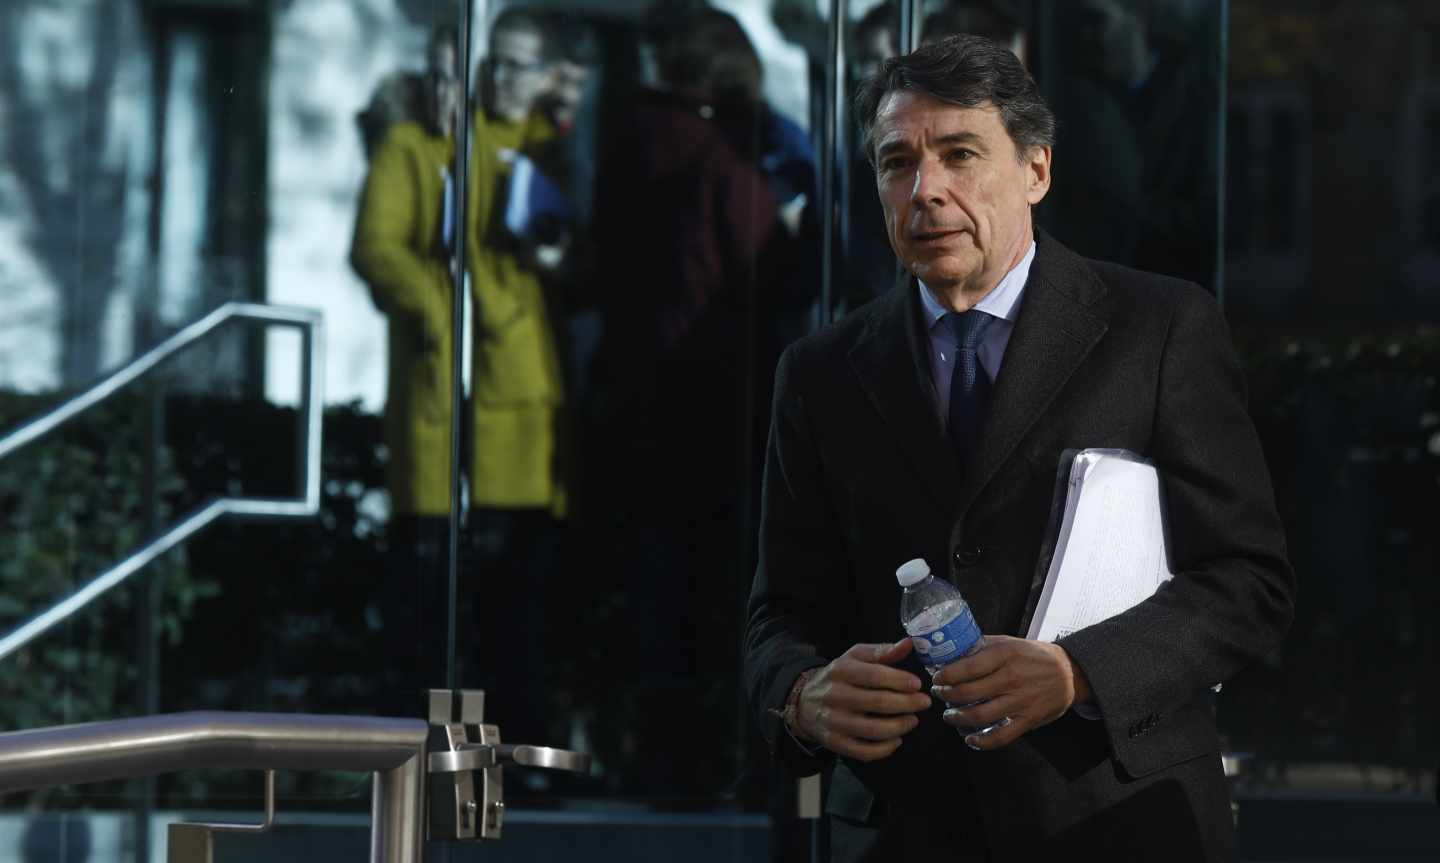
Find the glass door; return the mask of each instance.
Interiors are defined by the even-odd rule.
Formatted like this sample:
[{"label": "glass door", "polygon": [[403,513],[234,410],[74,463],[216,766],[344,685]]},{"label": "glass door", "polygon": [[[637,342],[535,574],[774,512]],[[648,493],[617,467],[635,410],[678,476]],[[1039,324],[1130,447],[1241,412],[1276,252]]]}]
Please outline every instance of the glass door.
[{"label": "glass door", "polygon": [[465,255],[471,302],[459,589],[456,665],[463,685],[486,689],[487,713],[505,738],[587,751],[595,760],[589,777],[517,772],[507,777],[508,821],[524,843],[572,841],[531,825],[588,824],[618,848],[663,841],[667,854],[689,846],[702,859],[763,857],[771,839],[768,811],[774,788],[739,687],[744,605],[753,573],[758,492],[773,372],[780,350],[818,320],[821,234],[815,116],[824,90],[826,18],[814,10],[755,3],[573,3],[475,5],[471,25],[472,82]]}]

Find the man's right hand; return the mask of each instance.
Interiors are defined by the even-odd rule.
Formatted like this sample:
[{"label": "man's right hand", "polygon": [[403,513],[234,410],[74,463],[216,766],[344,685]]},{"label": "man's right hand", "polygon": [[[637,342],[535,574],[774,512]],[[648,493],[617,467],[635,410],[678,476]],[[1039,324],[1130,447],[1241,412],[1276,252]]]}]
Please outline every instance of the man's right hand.
[{"label": "man's right hand", "polygon": [[866,762],[888,757],[900,747],[902,736],[919,725],[917,713],[931,706],[931,697],[921,691],[923,682],[915,675],[891,666],[903,659],[912,651],[910,638],[891,644],[857,644],[814,674],[800,691],[796,713],[796,727],[800,735],[838,754]]}]

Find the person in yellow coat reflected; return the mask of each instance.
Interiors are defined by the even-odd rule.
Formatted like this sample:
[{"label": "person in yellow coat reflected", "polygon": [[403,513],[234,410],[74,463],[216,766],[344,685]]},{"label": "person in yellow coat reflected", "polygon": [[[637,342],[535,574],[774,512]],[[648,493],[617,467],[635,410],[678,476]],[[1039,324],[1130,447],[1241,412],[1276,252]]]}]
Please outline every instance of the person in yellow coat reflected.
[{"label": "person in yellow coat reflected", "polygon": [[525,193],[515,184],[522,171],[530,168],[556,132],[540,112],[532,110],[550,82],[552,47],[544,21],[512,7],[495,20],[480,77],[481,106],[474,116],[466,237],[472,291],[475,300],[471,446],[469,472],[471,506],[481,509],[545,509],[558,518],[566,512],[567,494],[558,456],[559,427],[564,395],[553,325],[554,315],[543,284],[541,252],[534,238],[518,235],[513,210],[525,202],[512,199]]},{"label": "person in yellow coat reflected", "polygon": [[[541,28],[527,15],[502,15],[492,28],[481,106],[474,114],[465,232],[470,286],[475,300],[470,463],[467,467],[471,506],[507,509],[542,508],[559,517],[565,512],[567,493],[556,463],[557,417],[564,399],[551,316],[534,249],[510,233],[504,222],[505,197],[515,159],[537,153],[555,134],[550,124],[529,109],[549,79]],[[362,197],[351,260],[389,321],[390,370],[384,438],[390,451],[389,486],[396,515],[443,516],[449,512],[449,420],[452,317],[445,208],[454,156],[454,44],[438,39],[432,47],[431,102],[447,102],[434,123],[400,122],[389,128],[375,154]]]},{"label": "person in yellow coat reflected", "polygon": [[389,452],[388,481],[393,512],[400,517],[447,517],[450,506],[449,476],[452,344],[452,291],[445,235],[445,200],[451,181],[458,86],[454,45],[439,32],[432,41],[424,91],[427,101],[424,119],[396,122],[384,134],[374,154],[362,194],[351,256],[353,267],[369,286],[374,303],[388,318],[389,371],[383,435]]},{"label": "person in yellow coat reflected", "polygon": [[[389,322],[389,378],[383,433],[389,456],[387,480],[392,500],[391,553],[383,594],[386,652],[394,664],[385,687],[391,694],[443,683],[447,530],[451,502],[450,423],[453,394],[453,283],[449,265],[457,235],[452,224],[458,81],[454,31],[441,29],[432,40],[424,87],[425,117],[391,125],[375,151],[361,198],[351,261]],[[565,513],[567,496],[557,457],[564,396],[549,309],[535,248],[507,228],[505,216],[513,169],[553,136],[552,127],[530,109],[549,79],[544,22],[526,13],[506,11],[493,23],[482,78],[481,104],[473,119],[464,232],[469,286],[474,300],[472,381],[466,419],[468,448],[461,466],[467,473],[472,541],[492,561],[497,553],[528,555],[532,537]],[[384,701],[384,706],[411,712],[409,701]]]}]

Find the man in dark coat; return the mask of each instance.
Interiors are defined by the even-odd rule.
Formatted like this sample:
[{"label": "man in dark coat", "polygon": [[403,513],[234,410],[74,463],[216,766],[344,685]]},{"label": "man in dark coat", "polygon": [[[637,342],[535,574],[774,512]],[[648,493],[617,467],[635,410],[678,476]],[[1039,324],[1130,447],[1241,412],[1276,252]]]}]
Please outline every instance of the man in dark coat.
[{"label": "man in dark coat", "polygon": [[[955,36],[885,63],[856,100],[892,246],[909,273],[893,291],[787,350],[779,365],[764,487],[760,562],[749,605],[746,676],[750,701],[776,754],[800,774],[824,770],[835,860],[1000,860],[1085,849],[1107,860],[1221,860],[1233,855],[1233,836],[1210,689],[1277,645],[1292,617],[1293,581],[1260,447],[1246,411],[1243,383],[1218,306],[1196,285],[1079,257],[1033,226],[1030,212],[1049,190],[1054,121],[1031,79],[1010,51],[977,36]],[[1127,448],[1155,462],[1168,508],[1171,582],[1131,610],[1050,643],[1021,639],[1062,451],[1082,447]],[[925,681],[899,625],[895,567],[918,556],[959,587],[987,636],[986,647]]]}]

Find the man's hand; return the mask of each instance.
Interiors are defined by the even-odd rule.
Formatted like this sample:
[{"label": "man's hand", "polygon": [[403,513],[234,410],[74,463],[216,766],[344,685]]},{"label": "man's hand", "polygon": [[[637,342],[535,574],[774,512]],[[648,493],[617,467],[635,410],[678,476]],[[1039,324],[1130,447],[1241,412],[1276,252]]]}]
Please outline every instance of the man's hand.
[{"label": "man's hand", "polygon": [[813,675],[801,690],[796,713],[796,724],[799,734],[839,754],[861,761],[874,761],[888,756],[899,748],[902,736],[915,728],[920,721],[915,714],[929,707],[932,699],[922,692],[922,682],[916,675],[890,666],[902,660],[913,648],[907,638],[893,644],[857,644]]},{"label": "man's hand", "polygon": [[1053,643],[1003,636],[986,636],[986,647],[974,654],[946,665],[935,677],[932,693],[950,705],[974,705],[947,709],[943,720],[967,732],[1008,721],[1004,726],[985,734],[968,734],[966,743],[979,751],[1004,747],[1031,730],[1055,721],[1076,703],[1085,704],[1091,699],[1088,683],[1063,649]]}]

